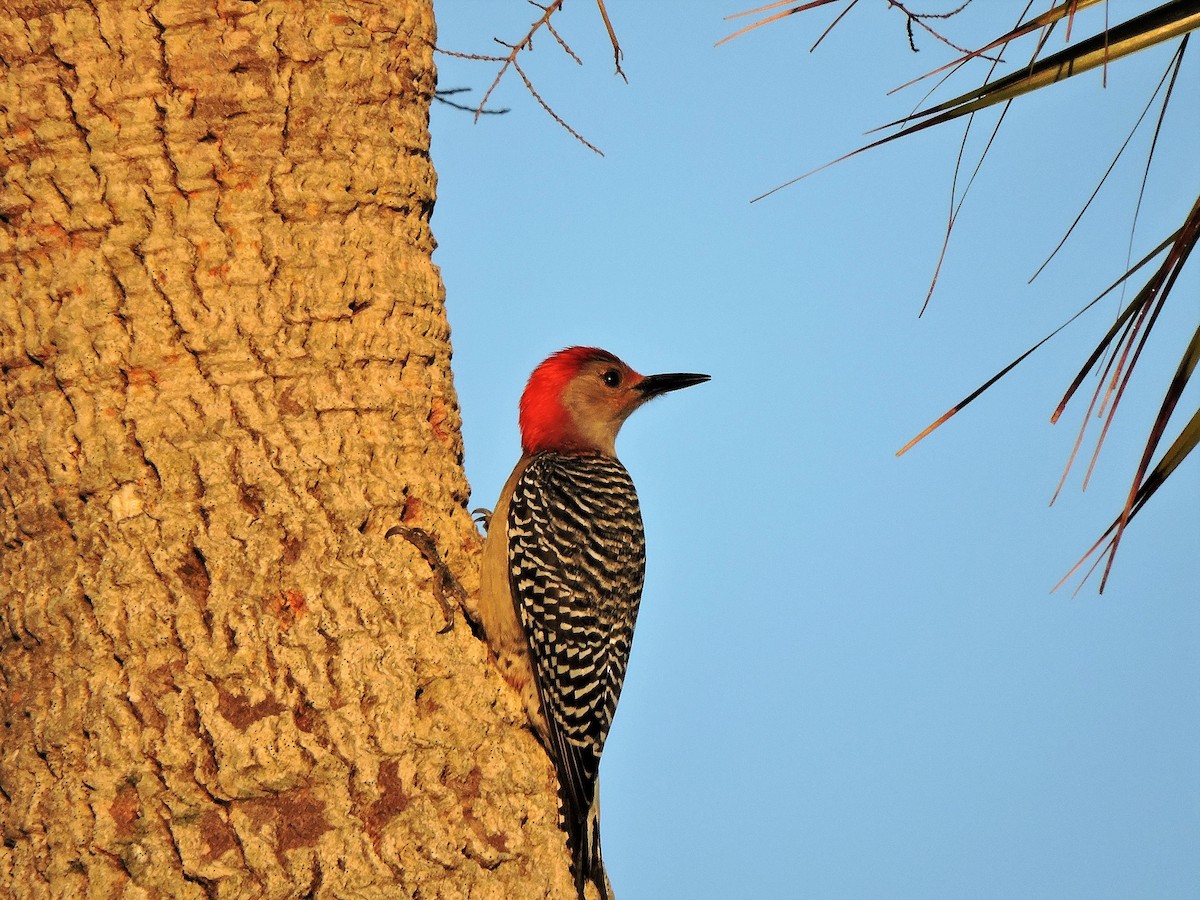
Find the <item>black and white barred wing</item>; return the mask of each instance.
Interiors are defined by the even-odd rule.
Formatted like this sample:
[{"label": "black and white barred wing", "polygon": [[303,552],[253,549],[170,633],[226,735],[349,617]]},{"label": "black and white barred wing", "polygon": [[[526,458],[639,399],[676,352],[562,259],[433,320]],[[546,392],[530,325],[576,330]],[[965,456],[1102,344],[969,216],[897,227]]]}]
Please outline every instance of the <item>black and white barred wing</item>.
[{"label": "black and white barred wing", "polygon": [[592,804],[601,752],[611,724],[624,679],[643,582],[645,561],[644,533],[634,485],[619,460],[598,456],[577,456],[543,453],[533,459],[519,480],[510,503],[508,527],[510,574],[519,616],[529,641],[538,685],[565,796],[569,830],[578,828]]}]

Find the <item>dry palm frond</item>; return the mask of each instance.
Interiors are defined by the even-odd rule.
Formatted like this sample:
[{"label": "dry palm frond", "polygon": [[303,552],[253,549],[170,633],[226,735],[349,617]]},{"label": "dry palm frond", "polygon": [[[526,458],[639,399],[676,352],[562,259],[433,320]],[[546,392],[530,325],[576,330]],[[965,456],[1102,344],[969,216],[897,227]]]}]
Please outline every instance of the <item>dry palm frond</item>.
[{"label": "dry palm frond", "polygon": [[[1200,0],[1171,0],[1150,11],[1110,25],[1107,20],[1101,31],[1048,56],[1041,55],[1052,28],[1066,18],[1068,43],[1077,12],[1101,0],[1067,0],[1011,29],[993,40],[908,84],[948,71],[952,73],[977,57],[995,61],[1017,39],[1041,32],[1030,63],[1009,75],[992,79],[953,98],[916,111],[881,128],[899,127],[895,132],[754,198],[758,201],[833,164],[925,129],[966,118],[968,131],[976,112],[1001,106],[1000,122],[1012,101],[1053,84],[1177,38],[1181,42],[1159,84],[1117,155],[1121,155],[1162,89],[1167,83],[1147,163],[1147,173],[1187,46],[1189,33],[1200,27]],[[1160,260],[1091,354],[1051,419],[1055,422],[1088,373],[1099,366],[1103,371],[1063,477],[1064,481],[1082,441],[1085,427],[1097,408],[1104,421],[1085,479],[1085,487],[1130,377],[1159,316],[1200,234],[1200,202],[1199,198],[1179,228],[1137,264],[1132,266],[1106,291],[940,417],[899,451],[901,455],[962,409],[1109,292],[1130,284],[1135,274],[1156,260]],[[1109,528],[1067,577],[1103,546],[1096,563],[1108,556],[1099,590],[1104,587],[1125,528],[1150,497],[1200,441],[1200,410],[1192,418],[1152,469],[1150,464],[1180,397],[1200,358],[1200,329],[1183,354],[1153,425],[1125,506]],[[962,202],[995,135],[994,131],[961,195],[958,191],[958,171],[964,159],[960,148],[943,256]],[[784,17],[834,1],[816,0],[769,15],[729,38]],[[1065,243],[1094,198],[1093,194],[1050,257]],[[745,14],[760,13],[790,4],[776,3]],[[892,0],[887,0],[889,7],[899,7],[913,21],[914,15]],[[848,0],[844,13],[859,0]]]}]

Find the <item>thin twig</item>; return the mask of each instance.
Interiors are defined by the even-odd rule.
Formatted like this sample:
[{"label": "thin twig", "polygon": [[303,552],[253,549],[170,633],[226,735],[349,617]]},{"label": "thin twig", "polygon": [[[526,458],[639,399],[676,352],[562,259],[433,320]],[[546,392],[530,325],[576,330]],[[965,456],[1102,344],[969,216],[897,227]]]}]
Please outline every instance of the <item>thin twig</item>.
[{"label": "thin twig", "polygon": [[530,94],[547,113],[557,123],[582,144],[597,154],[603,157],[604,153],[586,139],[553,110],[545,100],[538,94],[531,81],[514,58],[511,65],[521,78]]},{"label": "thin twig", "polygon": [[964,0],[959,7],[942,13],[914,13],[907,9],[903,3],[898,0],[887,0],[889,7],[897,9],[907,17],[909,30],[910,45],[914,52],[918,51],[912,39],[911,26],[914,24],[926,31],[937,40],[960,53],[969,54],[971,51],[957,45],[929,25],[925,20],[931,19],[946,20],[960,13],[974,1],[972,0]]},{"label": "thin twig", "polygon": [[578,56],[566,41],[553,26],[548,20],[545,24],[546,28],[558,43],[563,51],[569,56],[579,65],[583,65],[582,59]]},{"label": "thin twig", "polygon": [[[510,68],[516,72],[533,98],[557,123],[582,144],[599,155],[604,155],[599,149],[568,124],[541,96],[534,87],[532,81],[519,65],[518,58],[522,52],[532,51],[534,36],[543,28],[552,36],[563,52],[579,65],[583,64],[582,60],[551,22],[551,17],[561,9],[565,0],[555,0],[547,5],[530,0],[530,4],[541,10],[541,15],[531,23],[527,32],[518,42],[510,43],[493,37],[495,42],[509,50],[505,55],[470,54],[441,50],[437,51],[450,56],[466,60],[496,62],[500,63],[499,69],[474,112],[476,122],[481,115],[508,112],[507,108],[499,111],[486,109],[486,104]],[[628,79],[620,66],[623,54],[603,0],[596,0],[613,48],[616,73],[628,83]],[[464,108],[443,99],[449,105]]]},{"label": "thin twig", "polygon": [[484,95],[479,106],[480,111],[485,106],[492,93],[499,84],[509,67],[515,66],[517,55],[524,49],[532,49],[532,40],[536,32],[548,23],[551,16],[561,8],[564,0],[556,0],[542,9],[544,14],[532,23],[524,38],[516,44],[506,44],[497,39],[497,43],[509,47],[510,51],[507,56],[498,58],[502,64],[493,81]]},{"label": "thin twig", "polygon": [[624,81],[628,84],[628,79],[621,67],[621,62],[623,55],[619,42],[605,6],[604,0],[596,0],[600,12],[609,36],[612,45],[614,57],[615,73],[621,76]]},{"label": "thin twig", "polygon": [[476,113],[481,112],[485,115],[500,115],[507,114],[510,110],[506,107],[502,108],[477,110],[476,106],[470,106],[452,101],[446,98],[455,94],[471,92],[472,88],[465,87],[461,88],[445,89],[436,91],[433,96],[433,100],[462,111]]}]

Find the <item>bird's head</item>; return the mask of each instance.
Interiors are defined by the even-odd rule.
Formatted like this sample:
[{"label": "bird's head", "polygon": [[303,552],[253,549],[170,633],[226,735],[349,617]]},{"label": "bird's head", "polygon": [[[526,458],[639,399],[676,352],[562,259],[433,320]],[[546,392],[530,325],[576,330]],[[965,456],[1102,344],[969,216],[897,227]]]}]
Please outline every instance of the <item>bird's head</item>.
[{"label": "bird's head", "polygon": [[623,423],[634,410],[655,396],[708,381],[709,375],[678,373],[642,376],[608,351],[590,347],[571,347],[551,355],[533,371],[520,401],[520,425],[523,450],[527,455],[547,450],[565,453],[597,453],[615,457],[615,439]]}]

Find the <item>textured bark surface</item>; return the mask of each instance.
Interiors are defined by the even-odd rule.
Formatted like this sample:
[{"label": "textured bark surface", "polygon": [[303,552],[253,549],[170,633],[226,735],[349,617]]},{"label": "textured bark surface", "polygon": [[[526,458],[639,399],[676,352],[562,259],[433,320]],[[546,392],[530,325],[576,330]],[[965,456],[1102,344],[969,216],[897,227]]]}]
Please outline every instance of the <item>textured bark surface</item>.
[{"label": "textured bark surface", "polygon": [[450,567],[473,590],[481,542],[470,520],[442,284],[431,259],[435,175],[428,155],[434,24],[429,3],[110,2],[0,2],[0,737],[0,894],[18,897],[567,897],[570,888],[549,763],[522,723],[524,715],[462,620],[446,635],[429,565],[411,543],[382,534],[399,521],[429,530]]}]

